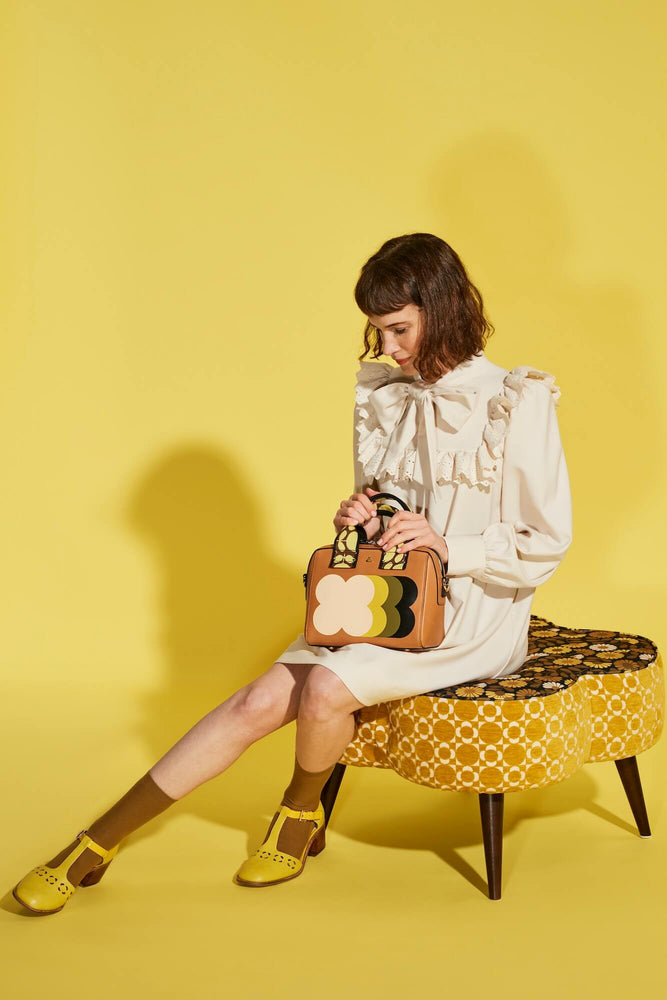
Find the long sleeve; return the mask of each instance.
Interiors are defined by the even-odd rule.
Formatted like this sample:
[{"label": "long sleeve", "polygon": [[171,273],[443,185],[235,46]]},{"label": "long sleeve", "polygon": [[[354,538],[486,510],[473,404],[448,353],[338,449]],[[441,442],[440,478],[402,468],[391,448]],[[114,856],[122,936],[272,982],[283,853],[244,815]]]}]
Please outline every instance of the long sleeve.
[{"label": "long sleeve", "polygon": [[480,534],[444,534],[449,553],[448,572],[450,576],[468,575],[482,582],[514,588],[534,588],[549,579],[562,560],[572,540],[572,512],[569,476],[560,437],[555,402],[547,384],[527,378],[521,400],[512,412],[505,440],[501,500],[501,521],[491,524]]}]

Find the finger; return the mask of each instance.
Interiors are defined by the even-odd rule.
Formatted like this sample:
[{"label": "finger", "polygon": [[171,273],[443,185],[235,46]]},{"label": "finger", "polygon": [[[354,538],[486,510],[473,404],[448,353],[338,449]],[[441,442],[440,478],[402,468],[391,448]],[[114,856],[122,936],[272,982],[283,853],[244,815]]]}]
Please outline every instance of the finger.
[{"label": "finger", "polygon": [[407,518],[403,515],[409,515],[410,524],[413,529],[417,524],[421,524],[425,529],[428,525],[424,515],[406,511],[399,511],[390,518],[385,531],[382,537],[378,539],[379,545],[390,536],[389,533],[398,527],[407,523]]},{"label": "finger", "polygon": [[347,523],[352,523],[356,524],[361,522],[363,519],[354,501],[352,500],[343,500],[341,503],[341,508],[343,516],[347,519]]},{"label": "finger", "polygon": [[338,519],[342,526],[358,526],[360,522],[356,519],[344,516],[342,516]]},{"label": "finger", "polygon": [[363,502],[367,502],[372,504],[373,500],[365,492],[361,492],[352,494],[349,499],[353,501],[356,500]]},{"label": "finger", "polygon": [[396,546],[397,551],[401,553],[412,550],[422,544],[419,539],[410,539],[403,541]]},{"label": "finger", "polygon": [[386,534],[382,543],[383,547],[388,548],[398,545],[405,537],[405,533],[398,531],[394,531]]},{"label": "finger", "polygon": [[372,521],[373,515],[372,513],[358,508],[348,510],[348,516],[354,517],[355,523],[368,526],[368,524]]},{"label": "finger", "polygon": [[410,510],[401,510],[390,519],[385,536],[390,529],[394,529],[400,527],[405,527],[409,524],[411,531],[420,530],[424,531],[431,527],[423,514],[415,514],[415,512]]},{"label": "finger", "polygon": [[413,534],[413,538],[408,540],[401,544],[400,551],[404,552],[421,546],[430,546],[432,540],[428,530],[417,534]]},{"label": "finger", "polygon": [[357,509],[364,512],[364,516],[372,516],[375,512],[375,507],[371,499],[363,494],[354,494],[350,499],[350,503],[357,505]]},{"label": "finger", "polygon": [[397,525],[403,525],[407,523],[413,524],[425,520],[423,515],[408,511],[399,511],[390,518],[388,527],[394,527]]},{"label": "finger", "polygon": [[365,496],[361,496],[360,500],[370,516],[373,516],[376,512],[376,506],[370,498]]},{"label": "finger", "polygon": [[404,529],[394,532],[391,537],[387,538],[384,543],[387,547],[391,547],[401,545],[405,543],[414,541],[416,545],[422,544],[422,534],[417,532],[412,528],[404,528]]},{"label": "finger", "polygon": [[338,521],[344,523],[350,523],[351,519],[347,510],[341,506],[336,513],[335,518]]},{"label": "finger", "polygon": [[368,521],[375,513],[372,503],[365,497],[355,502],[354,506],[362,521]]}]

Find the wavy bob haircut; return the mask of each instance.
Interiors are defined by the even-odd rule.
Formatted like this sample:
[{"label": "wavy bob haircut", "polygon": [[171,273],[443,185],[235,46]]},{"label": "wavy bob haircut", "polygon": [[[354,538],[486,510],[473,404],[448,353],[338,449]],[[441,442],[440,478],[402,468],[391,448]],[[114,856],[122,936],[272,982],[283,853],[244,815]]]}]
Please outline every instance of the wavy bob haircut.
[{"label": "wavy bob haircut", "polygon": [[[365,315],[382,316],[399,310],[411,303],[422,308],[421,325],[422,335],[414,365],[423,380],[430,383],[483,349],[495,329],[485,316],[482,296],[470,279],[459,256],[445,241],[430,233],[412,233],[388,239],[364,264],[354,291],[355,302]],[[379,330],[368,319],[364,330],[364,350],[357,360],[362,360],[371,352],[371,357],[377,359],[382,353],[382,338]]]}]

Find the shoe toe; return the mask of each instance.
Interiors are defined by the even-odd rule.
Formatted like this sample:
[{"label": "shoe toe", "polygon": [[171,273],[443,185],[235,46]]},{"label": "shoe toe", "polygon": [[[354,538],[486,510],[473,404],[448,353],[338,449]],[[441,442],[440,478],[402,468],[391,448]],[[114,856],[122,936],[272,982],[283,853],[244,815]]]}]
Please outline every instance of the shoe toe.
[{"label": "shoe toe", "polygon": [[288,877],[298,874],[303,866],[298,859],[290,855],[279,852],[266,851],[259,849],[241,865],[235,875],[235,880],[240,880],[245,883],[261,885],[283,880]]},{"label": "shoe toe", "polygon": [[56,875],[53,870],[41,865],[30,871],[13,889],[13,894],[16,899],[30,909],[37,912],[50,913],[61,909],[75,889],[69,882],[65,882]]}]

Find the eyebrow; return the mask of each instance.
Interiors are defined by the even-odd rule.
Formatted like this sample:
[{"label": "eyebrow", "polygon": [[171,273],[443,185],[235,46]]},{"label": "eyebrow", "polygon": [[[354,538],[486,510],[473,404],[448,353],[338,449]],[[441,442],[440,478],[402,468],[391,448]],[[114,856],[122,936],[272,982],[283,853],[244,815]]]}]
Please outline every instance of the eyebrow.
[{"label": "eyebrow", "polygon": [[401,321],[390,324],[385,328],[389,329],[395,327],[400,326],[406,323],[409,323],[410,321],[406,319],[406,320]]}]

